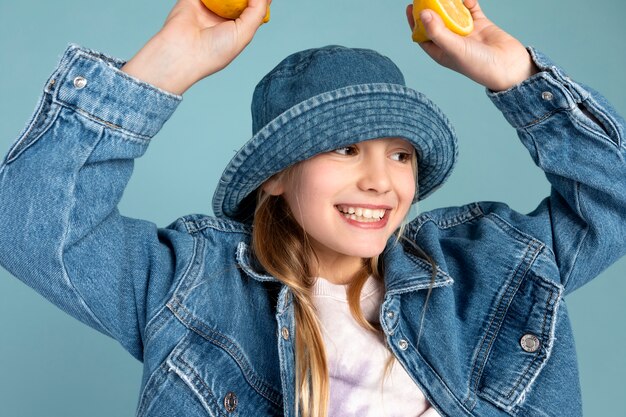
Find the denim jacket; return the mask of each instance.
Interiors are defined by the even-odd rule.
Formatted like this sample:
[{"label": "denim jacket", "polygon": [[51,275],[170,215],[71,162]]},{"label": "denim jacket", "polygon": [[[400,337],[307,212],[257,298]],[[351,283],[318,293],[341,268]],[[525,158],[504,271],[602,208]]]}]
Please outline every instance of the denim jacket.
[{"label": "denim jacket", "polygon": [[[72,45],[47,83],[36,112],[0,166],[0,265],[73,316],[119,342],[145,365],[137,416],[294,416],[294,309],[289,290],[257,265],[250,252],[250,226],[201,215],[184,216],[165,228],[121,215],[116,208],[137,159],[182,99],[120,73],[121,61]],[[386,294],[379,314],[385,339],[396,358],[442,416],[579,416],[582,412],[573,337],[563,296],[591,279],[626,252],[626,154],[623,121],[600,95],[573,81],[544,57],[530,48],[534,60],[542,72],[504,92],[488,93],[552,185],[552,192],[532,213],[520,214],[501,203],[483,202],[425,212],[410,223],[405,234],[437,262],[436,272],[406,241],[391,239],[383,255]],[[429,287],[433,289],[420,326]]]}]

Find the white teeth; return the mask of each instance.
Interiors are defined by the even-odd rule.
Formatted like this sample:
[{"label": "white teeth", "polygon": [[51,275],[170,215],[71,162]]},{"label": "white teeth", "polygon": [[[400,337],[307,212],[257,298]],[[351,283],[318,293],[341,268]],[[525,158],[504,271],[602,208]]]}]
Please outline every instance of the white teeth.
[{"label": "white teeth", "polygon": [[338,210],[343,213],[345,217],[353,220],[367,222],[373,222],[378,221],[384,217],[386,210],[384,209],[374,209],[358,207],[344,206],[337,206]]}]

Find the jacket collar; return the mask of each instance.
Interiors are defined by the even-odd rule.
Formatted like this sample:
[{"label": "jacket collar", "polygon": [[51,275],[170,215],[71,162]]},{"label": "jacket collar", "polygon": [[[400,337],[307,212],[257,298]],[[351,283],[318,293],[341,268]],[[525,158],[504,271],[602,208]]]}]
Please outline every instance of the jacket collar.
[{"label": "jacket collar", "polygon": [[[408,243],[403,244],[392,235],[383,254],[383,264],[385,268],[385,282],[386,292],[390,295],[430,288],[434,288],[451,285],[454,281],[442,267],[443,264],[438,263],[433,280],[433,268],[430,263],[417,255],[415,249]],[[268,282],[279,282],[276,278],[268,274],[255,259],[248,244],[244,242],[239,242],[236,255],[238,265],[246,274],[257,281]]]},{"label": "jacket collar", "polygon": [[249,276],[257,281],[268,282],[279,282],[276,278],[268,274],[258,262],[252,254],[251,250],[248,244],[242,241],[238,243],[236,257],[239,267]]},{"label": "jacket collar", "polygon": [[429,261],[417,255],[418,250],[408,241],[404,242],[392,236],[389,240],[384,252],[383,253],[383,262],[385,274],[384,280],[385,280],[386,293],[390,295],[426,289],[430,287],[434,288],[452,285],[453,279],[444,268],[446,263],[434,261],[437,265],[433,277],[433,267]]}]

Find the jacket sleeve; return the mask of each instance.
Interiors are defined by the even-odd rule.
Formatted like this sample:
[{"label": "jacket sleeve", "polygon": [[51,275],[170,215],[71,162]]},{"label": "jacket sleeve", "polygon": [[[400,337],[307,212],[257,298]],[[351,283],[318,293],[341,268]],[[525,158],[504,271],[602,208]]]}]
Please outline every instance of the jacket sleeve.
[{"label": "jacket sleeve", "polygon": [[516,130],[524,146],[528,149],[535,164],[543,170],[551,185],[551,193],[534,211],[523,218],[515,219],[514,223],[522,224],[536,236],[549,245],[555,257],[565,291],[570,292],[585,284],[626,253],[626,146],[624,142],[624,121],[604,98],[592,89],[575,82],[543,55],[529,47],[532,58],[542,71],[519,85],[503,92],[487,92],[490,98]]},{"label": "jacket sleeve", "polygon": [[172,284],[177,267],[184,261],[178,255],[189,242],[189,236],[173,229],[158,229],[151,223],[121,216],[116,207],[132,172],[134,160],[145,152],[150,140],[174,111],[181,99],[132,78],[119,70],[123,62],[70,44],[46,85],[34,116],[12,147],[0,166],[0,265],[68,313],[98,330],[117,339],[135,357],[142,359],[144,329],[152,313],[161,303]]}]

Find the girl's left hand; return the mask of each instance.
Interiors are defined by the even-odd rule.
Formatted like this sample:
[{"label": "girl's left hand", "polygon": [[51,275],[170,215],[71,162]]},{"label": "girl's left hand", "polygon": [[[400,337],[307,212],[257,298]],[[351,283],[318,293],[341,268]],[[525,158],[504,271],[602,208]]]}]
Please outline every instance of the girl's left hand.
[{"label": "girl's left hand", "polygon": [[[431,41],[419,43],[423,50],[438,63],[462,74],[494,91],[500,91],[505,90],[521,82],[539,71],[531,59],[527,50],[519,41],[498,27],[485,16],[480,8],[477,0],[465,0],[464,4],[470,10],[474,23],[474,30],[470,35],[463,37],[452,32],[445,26],[440,16],[431,10],[423,10],[420,14],[420,18],[424,24],[427,33]],[[407,9],[407,17],[412,31],[415,24],[412,11],[413,6],[409,5]]]}]

